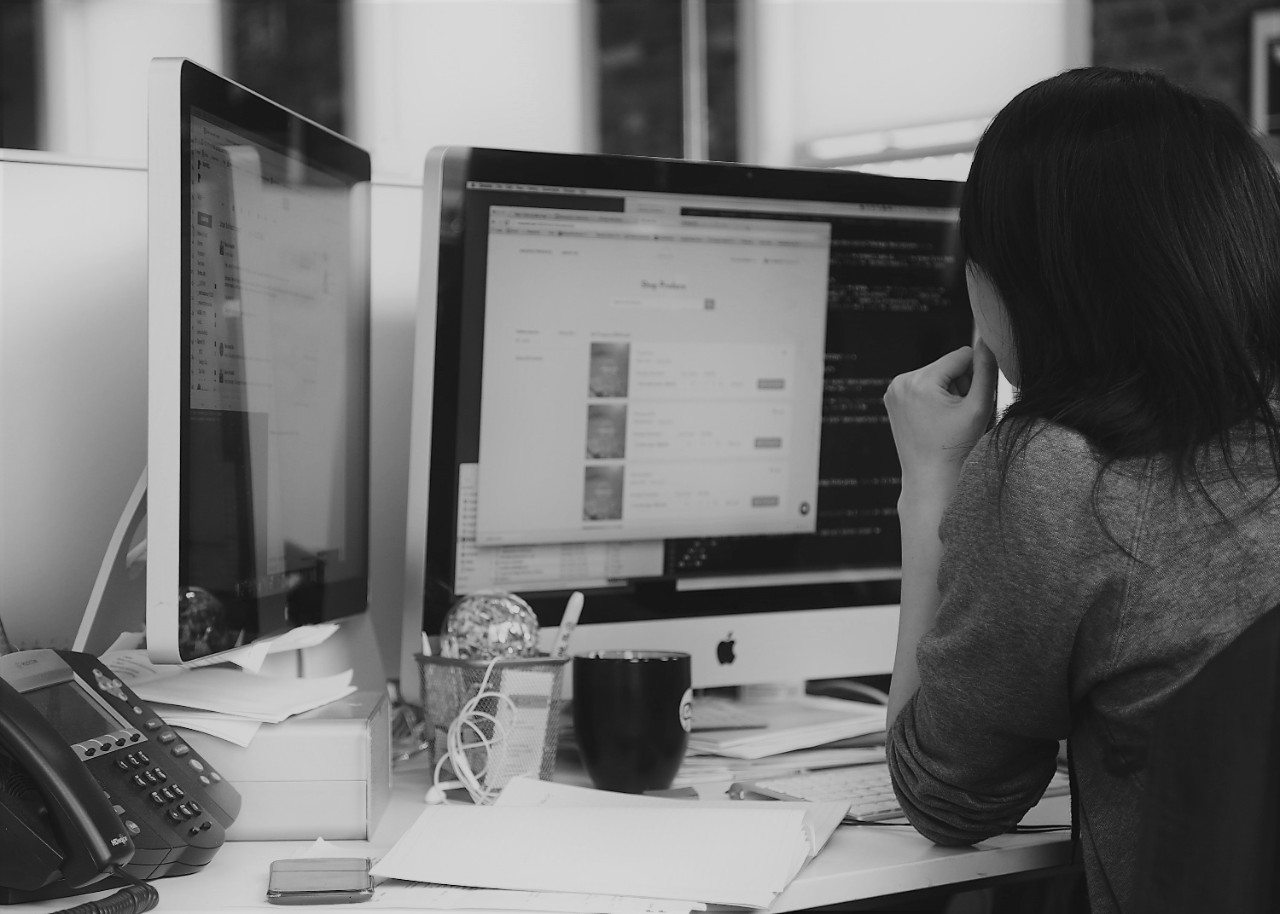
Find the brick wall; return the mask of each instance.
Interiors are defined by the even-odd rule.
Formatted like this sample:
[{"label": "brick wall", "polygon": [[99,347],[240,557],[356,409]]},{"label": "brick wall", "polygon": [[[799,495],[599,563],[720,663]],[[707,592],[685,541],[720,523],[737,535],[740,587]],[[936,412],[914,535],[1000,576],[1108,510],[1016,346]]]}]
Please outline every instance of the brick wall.
[{"label": "brick wall", "polygon": [[1250,65],[1250,22],[1255,10],[1278,7],[1280,3],[1255,0],[1093,0],[1093,62],[1098,65],[1158,69],[1174,80],[1219,98],[1247,116],[1249,107]]}]

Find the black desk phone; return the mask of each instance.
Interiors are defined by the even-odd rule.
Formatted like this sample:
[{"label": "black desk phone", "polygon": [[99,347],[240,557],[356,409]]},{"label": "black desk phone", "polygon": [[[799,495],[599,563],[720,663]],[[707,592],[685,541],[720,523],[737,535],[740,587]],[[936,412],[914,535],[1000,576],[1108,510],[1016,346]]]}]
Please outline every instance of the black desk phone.
[{"label": "black desk phone", "polygon": [[216,853],[240,808],[240,797],[233,787],[107,667],[87,653],[40,649],[0,655],[0,905],[102,890],[140,880],[200,871]]}]

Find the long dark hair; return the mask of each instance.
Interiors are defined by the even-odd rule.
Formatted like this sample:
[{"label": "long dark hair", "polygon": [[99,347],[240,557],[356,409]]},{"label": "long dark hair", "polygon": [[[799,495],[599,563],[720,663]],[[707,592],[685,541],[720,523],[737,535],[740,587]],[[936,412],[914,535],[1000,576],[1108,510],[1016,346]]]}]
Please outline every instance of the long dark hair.
[{"label": "long dark hair", "polygon": [[1062,73],[1022,91],[994,118],[977,147],[961,205],[961,234],[970,269],[983,271],[1003,300],[1021,377],[1018,394],[996,432],[1007,471],[1013,450],[1042,419],[1083,433],[1105,461],[1166,455],[1178,480],[1200,482],[1196,459],[1209,448],[1220,448],[1233,475],[1232,430],[1249,425],[1269,449],[1270,461],[1280,473],[1280,434],[1274,402],[1280,377],[1280,181],[1267,154],[1242,120],[1224,104],[1183,89],[1156,73],[1085,68]]}]

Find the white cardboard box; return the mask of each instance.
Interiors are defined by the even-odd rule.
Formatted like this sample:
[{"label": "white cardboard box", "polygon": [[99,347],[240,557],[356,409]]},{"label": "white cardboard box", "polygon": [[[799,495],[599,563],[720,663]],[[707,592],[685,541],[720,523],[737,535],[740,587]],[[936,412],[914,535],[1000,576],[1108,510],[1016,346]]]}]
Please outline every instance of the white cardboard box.
[{"label": "white cardboard box", "polygon": [[390,703],[386,693],[363,690],[318,709],[295,716],[279,724],[263,724],[249,747],[240,747],[203,733],[184,731],[184,738],[229,780],[242,796],[242,810],[228,831],[228,840],[365,839],[372,834],[389,800],[391,772]]}]

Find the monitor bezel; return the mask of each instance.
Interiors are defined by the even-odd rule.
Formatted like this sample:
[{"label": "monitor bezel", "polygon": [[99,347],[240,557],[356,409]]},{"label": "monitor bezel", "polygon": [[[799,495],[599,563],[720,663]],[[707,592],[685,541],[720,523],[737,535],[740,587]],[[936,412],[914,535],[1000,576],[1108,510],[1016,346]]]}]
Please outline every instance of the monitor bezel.
[{"label": "monitor bezel", "polygon": [[[148,76],[148,384],[146,632],[148,657],[158,663],[209,662],[212,656],[190,658],[182,656],[179,637],[181,537],[185,507],[182,496],[183,433],[188,371],[182,348],[189,319],[186,290],[189,266],[190,227],[189,220],[190,119],[193,108],[262,134],[288,137],[288,148],[315,166],[366,188],[366,207],[372,167],[370,153],[345,137],[186,58],[154,58]],[[364,527],[358,535],[365,547],[362,572],[346,581],[334,619],[357,614],[368,610],[370,465],[366,446],[357,482],[365,487],[365,512],[352,521]],[[367,400],[371,374],[371,318],[367,253],[358,267],[364,292],[359,319],[365,343],[362,372],[366,401],[356,435],[368,443],[370,416]],[[367,224],[361,227],[367,245]]]}]

